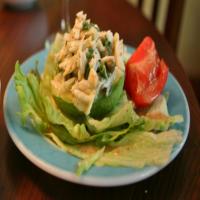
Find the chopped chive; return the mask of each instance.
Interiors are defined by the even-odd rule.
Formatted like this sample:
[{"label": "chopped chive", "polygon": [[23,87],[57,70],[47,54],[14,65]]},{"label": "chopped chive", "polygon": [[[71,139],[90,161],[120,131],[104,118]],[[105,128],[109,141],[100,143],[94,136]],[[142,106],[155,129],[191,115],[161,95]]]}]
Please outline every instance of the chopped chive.
[{"label": "chopped chive", "polygon": [[89,74],[90,70],[89,63],[93,56],[94,50],[93,48],[89,48],[87,54],[86,52],[87,63],[85,67],[85,71],[84,76],[85,79],[88,79]]},{"label": "chopped chive", "polygon": [[90,70],[89,63],[87,63],[85,69],[84,78],[87,79],[88,79],[89,74]]},{"label": "chopped chive", "polygon": [[98,74],[99,72],[99,74],[102,78],[107,79],[108,78],[108,74],[107,73],[105,64],[103,64],[100,60],[100,64],[99,67],[97,71]]},{"label": "chopped chive", "polygon": [[87,31],[92,27],[96,28],[97,31],[100,31],[99,27],[95,24],[91,23],[87,22],[89,21],[84,21],[83,23],[82,30]]},{"label": "chopped chive", "polygon": [[106,49],[106,53],[107,55],[111,55],[112,53],[112,43],[108,40],[107,36],[102,42]]},{"label": "chopped chive", "polygon": [[86,57],[89,62],[93,56],[94,50],[93,48],[89,48],[87,54],[86,52]]},{"label": "chopped chive", "polygon": [[91,24],[89,22],[85,21],[83,23],[82,30],[88,31],[86,30],[89,30],[91,28]]}]

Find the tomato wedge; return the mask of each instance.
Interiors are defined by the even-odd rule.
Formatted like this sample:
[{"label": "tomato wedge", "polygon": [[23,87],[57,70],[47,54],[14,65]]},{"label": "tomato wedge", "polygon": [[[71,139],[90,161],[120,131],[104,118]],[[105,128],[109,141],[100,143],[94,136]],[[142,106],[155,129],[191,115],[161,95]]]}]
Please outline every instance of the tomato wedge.
[{"label": "tomato wedge", "polygon": [[159,96],[165,85],[167,80],[168,74],[168,68],[166,64],[163,59],[160,59],[153,40],[149,37],[145,37],[139,46],[129,59],[126,65],[126,69],[125,88],[128,94],[137,107],[145,107],[149,105]]}]

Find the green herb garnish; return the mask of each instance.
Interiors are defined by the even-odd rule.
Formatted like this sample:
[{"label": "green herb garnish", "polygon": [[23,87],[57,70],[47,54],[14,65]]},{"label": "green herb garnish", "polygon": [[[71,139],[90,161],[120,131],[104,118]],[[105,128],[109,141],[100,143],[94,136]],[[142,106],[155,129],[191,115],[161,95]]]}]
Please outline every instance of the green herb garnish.
[{"label": "green herb garnish", "polygon": [[86,52],[87,63],[85,69],[85,71],[84,78],[87,79],[90,71],[89,63],[93,56],[94,50],[93,48],[89,48],[87,54]]},{"label": "green herb garnish", "polygon": [[82,30],[85,30],[86,31],[90,29],[92,25],[90,25],[92,24],[87,21],[86,21],[84,22],[83,23]]},{"label": "green herb garnish", "polygon": [[87,79],[88,79],[89,74],[90,70],[89,63],[87,63],[85,69],[84,78]]},{"label": "green herb garnish", "polygon": [[108,40],[107,36],[102,42],[106,49],[106,53],[107,55],[111,55],[112,53],[112,43]]},{"label": "green herb garnish", "polygon": [[91,23],[87,22],[89,21],[84,21],[83,23],[82,30],[87,31],[92,27],[96,28],[97,31],[100,31],[99,27],[95,24]]},{"label": "green herb garnish", "polygon": [[89,62],[93,56],[94,50],[93,48],[89,48],[87,54],[86,52],[86,57]]},{"label": "green herb garnish", "polygon": [[97,73],[99,73],[99,74],[102,78],[107,79],[108,78],[108,74],[107,73],[105,64],[103,64],[100,60],[99,64],[100,63],[98,70],[97,68]]}]

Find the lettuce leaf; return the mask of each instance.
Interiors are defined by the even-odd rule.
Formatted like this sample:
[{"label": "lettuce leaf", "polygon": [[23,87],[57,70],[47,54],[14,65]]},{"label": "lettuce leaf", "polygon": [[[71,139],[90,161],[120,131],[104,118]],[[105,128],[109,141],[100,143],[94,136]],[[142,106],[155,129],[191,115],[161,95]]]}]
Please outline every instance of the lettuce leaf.
[{"label": "lettuce leaf", "polygon": [[63,150],[73,155],[82,159],[79,163],[76,172],[79,175],[86,171],[94,164],[98,166],[114,166],[112,167],[121,166],[126,167],[141,168],[145,166],[161,166],[168,162],[174,145],[179,144],[182,140],[182,133],[176,130],[171,130],[155,134],[151,132],[138,131],[134,132],[130,132],[121,140],[113,146],[108,146],[101,148],[99,148],[89,143],[82,145],[69,145],[65,144],[53,133],[48,133],[47,136],[59,147]]},{"label": "lettuce leaf", "polygon": [[46,96],[50,96],[52,95],[51,82],[51,81],[56,74],[58,69],[58,68],[54,60],[54,56],[50,54],[49,54],[47,58],[44,71],[40,86],[40,90],[41,94]]},{"label": "lettuce leaf", "polygon": [[69,145],[65,143],[63,143],[63,141],[52,132],[48,132],[50,133],[46,133],[45,136],[48,138],[62,150],[71,154],[72,155],[73,155],[79,158],[85,159],[88,155],[89,154],[84,153],[81,151],[80,150],[76,145]]},{"label": "lettuce leaf", "polygon": [[86,129],[85,124],[79,124],[74,123],[74,121],[68,118],[57,108],[55,102],[52,100],[54,99],[47,96],[43,96],[43,100],[45,108],[46,115],[49,122],[56,125],[60,125],[64,126],[71,136],[81,142],[85,141],[85,140],[89,139],[90,135],[88,131]]},{"label": "lettuce leaf", "polygon": [[61,48],[63,44],[64,40],[63,41],[63,37],[61,34],[57,34],[55,39],[51,46],[50,50],[46,59],[44,71],[40,86],[40,91],[42,95],[51,96],[52,94],[51,85],[51,81],[56,74],[57,74],[58,70],[58,66],[55,61],[55,55]]},{"label": "lettuce leaf", "polygon": [[106,165],[111,166],[115,166],[134,167],[141,168],[145,166],[159,166],[163,165],[168,162],[171,153],[174,145],[180,143],[182,139],[182,135],[179,131],[175,130],[172,130],[163,132],[156,134],[149,132],[131,132],[125,137],[110,151],[104,153],[104,154],[96,163],[97,166],[102,166]]},{"label": "lettuce leaf", "polygon": [[[82,175],[82,173],[86,172],[103,154],[105,149],[105,147],[103,147],[100,149],[94,149],[95,152],[93,153],[89,153],[82,151],[81,152],[81,147],[76,145],[68,145],[64,143],[53,133],[47,133],[46,136],[57,145],[60,149],[82,159],[84,159],[79,161],[77,166],[76,173],[78,176]],[[90,146],[86,144],[87,148],[88,147]],[[91,149],[91,146],[90,147]]]},{"label": "lettuce leaf", "polygon": [[121,127],[117,130],[115,130],[105,131],[95,135],[91,136],[90,141],[94,141],[94,143],[98,146],[109,145],[115,143],[118,139],[122,137],[126,134],[127,134],[130,128],[129,126],[124,128]]},{"label": "lettuce leaf", "polygon": [[40,76],[37,74],[39,73],[36,68],[35,70],[33,70],[29,73],[28,74],[26,77],[28,82],[28,84],[31,90],[32,94],[34,98],[35,104],[36,102],[36,106],[35,108],[40,115],[44,117],[44,108],[41,95],[40,94]]},{"label": "lettuce leaf", "polygon": [[39,80],[36,78],[32,80],[34,81],[30,81],[30,77],[34,76],[34,75],[31,71],[29,75],[28,76],[29,78],[26,77],[21,70],[19,62],[17,62],[15,66],[15,71],[14,78],[16,90],[18,94],[21,109],[21,113],[20,113],[22,124],[25,125],[27,119],[29,116],[32,123],[32,124],[36,129],[37,130],[41,132],[45,131],[48,127],[48,123],[46,123],[46,122],[43,115],[39,112],[39,108],[41,105],[42,107],[41,102],[35,100],[35,97],[33,91],[35,92],[40,89],[38,88],[39,84]]},{"label": "lettuce leaf", "polygon": [[81,160],[78,164],[78,166],[76,170],[76,174],[79,176],[83,174],[82,173],[88,170],[89,170],[90,167],[94,164],[95,164],[96,161],[101,158],[104,152],[105,148],[106,147],[102,147],[102,148],[93,154],[89,156],[83,160]]},{"label": "lettuce leaf", "polygon": [[135,121],[139,118],[133,109],[133,106],[131,101],[128,101],[126,95],[124,95],[123,99],[120,105],[118,105],[114,111],[108,116],[102,119],[103,120],[99,120],[89,117],[88,117],[86,121],[87,127],[92,133],[99,133],[108,129],[112,129],[113,128],[118,127],[124,124],[128,124],[129,126],[133,126]]},{"label": "lettuce leaf", "polygon": [[59,33],[57,33],[53,42],[51,45],[50,52],[52,54],[56,54],[59,50],[60,52],[60,50],[63,46],[65,41],[64,40],[64,35]]},{"label": "lettuce leaf", "polygon": [[137,126],[138,130],[151,131],[156,131],[156,132],[168,130],[174,124],[183,122],[184,118],[180,115],[178,115],[170,116],[168,111],[167,104],[166,96],[160,95],[148,109],[143,113],[138,120],[138,124]]},{"label": "lettuce leaf", "polygon": [[138,125],[135,127],[133,128],[137,129],[136,128],[141,131],[155,131],[157,132],[164,131],[168,130],[171,126],[177,123],[179,123],[183,122],[183,117],[181,115],[169,116],[159,116],[153,117],[153,115],[151,116],[147,116],[149,117],[144,116],[140,117],[138,121],[137,120]]}]

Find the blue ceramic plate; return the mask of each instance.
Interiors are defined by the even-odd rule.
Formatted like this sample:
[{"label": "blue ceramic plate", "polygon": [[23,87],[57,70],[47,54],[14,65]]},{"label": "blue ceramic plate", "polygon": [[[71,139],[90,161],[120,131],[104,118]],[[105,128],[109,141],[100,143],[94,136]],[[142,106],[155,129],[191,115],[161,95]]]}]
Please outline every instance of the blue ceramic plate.
[{"label": "blue ceramic plate", "polygon": [[[25,128],[21,126],[20,120],[17,114],[20,110],[17,93],[16,94],[13,77],[10,80],[7,87],[4,98],[4,112],[5,120],[9,134],[19,150],[34,164],[45,171],[59,178],[73,182],[86,185],[101,186],[115,186],[138,182],[151,176],[159,171],[173,160],[178,154],[183,147],[188,135],[190,120],[189,109],[187,101],[183,91],[178,83],[171,73],[169,75],[165,90],[170,93],[168,104],[169,112],[171,115],[180,114],[184,116],[184,123],[179,124],[174,127],[183,131],[183,139],[182,143],[174,147],[170,160],[164,167],[146,167],[139,169],[120,167],[93,167],[86,173],[83,176],[79,177],[74,173],[76,165],[79,159],[58,149],[58,148],[51,144],[39,134],[30,126]],[[31,57],[22,64],[22,68],[26,74],[30,69],[34,67],[36,59],[39,61],[39,69],[41,73],[43,70],[44,64],[47,51],[43,50]],[[134,49],[128,48],[131,53]]]}]

